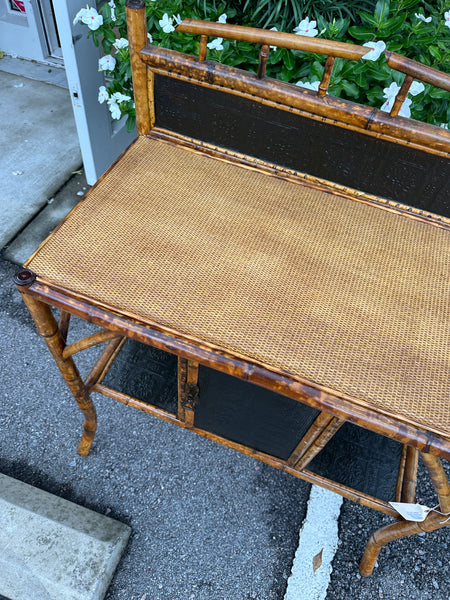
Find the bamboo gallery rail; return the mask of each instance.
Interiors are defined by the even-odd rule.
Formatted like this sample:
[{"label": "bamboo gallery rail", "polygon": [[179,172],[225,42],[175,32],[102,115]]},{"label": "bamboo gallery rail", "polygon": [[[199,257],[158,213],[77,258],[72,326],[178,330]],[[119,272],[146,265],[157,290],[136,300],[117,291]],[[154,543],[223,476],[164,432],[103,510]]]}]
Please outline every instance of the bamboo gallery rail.
[{"label": "bamboo gallery rail", "polygon": [[[397,115],[414,77],[450,91],[450,76],[387,51],[387,63],[406,76],[390,114],[327,95],[335,58],[358,60],[368,51],[365,47],[225,24],[184,20],[177,30],[200,37],[198,58],[147,44],[145,4],[139,0],[127,0],[127,14],[138,136],[14,277],[20,293],[85,418],[78,452],[86,457],[94,440],[98,420],[90,392],[97,392],[237,450],[310,483],[316,484],[397,519],[371,535],[359,568],[363,575],[371,575],[381,548],[394,539],[447,526],[444,515],[450,513],[450,486],[440,460],[450,458],[448,311],[448,262],[450,238],[448,203],[450,132]],[[151,347],[177,356],[177,398],[172,409],[110,385],[108,377],[133,342],[140,353]],[[317,93],[265,77],[267,59],[272,45],[327,55],[324,71]],[[209,35],[260,44],[259,72],[254,74],[206,60]],[[390,502],[414,503],[419,455],[423,461],[438,497],[439,511],[432,510],[423,522],[405,521]],[[76,354],[101,344],[105,345],[83,381],[73,359]],[[100,330],[81,340],[68,343],[71,316],[96,325]],[[51,310],[61,310],[58,322]]]}]

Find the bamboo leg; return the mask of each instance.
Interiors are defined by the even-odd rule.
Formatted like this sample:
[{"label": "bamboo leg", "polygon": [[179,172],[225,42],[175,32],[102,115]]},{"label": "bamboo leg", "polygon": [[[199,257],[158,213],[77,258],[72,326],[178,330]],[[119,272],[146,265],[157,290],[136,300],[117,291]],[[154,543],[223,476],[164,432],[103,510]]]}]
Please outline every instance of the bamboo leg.
[{"label": "bamboo leg", "polygon": [[381,548],[388,544],[392,540],[424,532],[430,532],[449,525],[449,522],[445,522],[447,519],[440,514],[432,511],[423,522],[417,522],[401,520],[390,524],[374,532],[367,543],[365,551],[359,566],[360,573],[364,576],[370,576],[372,573]]},{"label": "bamboo leg", "polygon": [[447,479],[445,472],[439,459],[435,456],[422,452],[421,456],[427,469],[439,499],[440,509],[442,513],[450,513],[450,485]]},{"label": "bamboo leg", "polygon": [[406,449],[406,459],[403,478],[400,502],[414,503],[417,478],[418,457],[419,453],[417,449],[407,446]]},{"label": "bamboo leg", "polygon": [[[370,576],[372,573],[381,548],[393,540],[423,532],[430,532],[444,527],[450,525],[450,522],[442,515],[437,512],[431,511],[423,522],[418,522],[401,520],[390,524],[375,531],[369,539],[359,567],[360,573],[364,576]],[[444,513],[450,512],[450,485],[440,462],[438,458],[428,454],[422,453],[422,457],[427,468],[438,496],[440,504],[440,511]]]},{"label": "bamboo leg", "polygon": [[45,341],[63,377],[70,389],[77,402],[78,406],[84,415],[83,433],[78,448],[78,453],[85,457],[89,452],[95,435],[97,423],[95,408],[86,389],[72,358],[63,359],[64,341],[58,328],[58,325],[48,305],[43,303],[24,293],[22,296],[36,324],[38,331]]}]

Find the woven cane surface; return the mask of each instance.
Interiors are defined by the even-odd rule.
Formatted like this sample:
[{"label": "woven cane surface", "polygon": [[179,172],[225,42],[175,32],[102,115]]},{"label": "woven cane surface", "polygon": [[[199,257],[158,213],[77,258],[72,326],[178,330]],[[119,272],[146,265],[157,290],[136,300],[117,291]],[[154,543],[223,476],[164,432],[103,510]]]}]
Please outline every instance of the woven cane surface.
[{"label": "woven cane surface", "polygon": [[297,375],[450,436],[450,380],[449,291],[450,231],[355,201],[224,162],[159,141],[142,137],[76,208],[27,265],[44,279],[104,304]]}]

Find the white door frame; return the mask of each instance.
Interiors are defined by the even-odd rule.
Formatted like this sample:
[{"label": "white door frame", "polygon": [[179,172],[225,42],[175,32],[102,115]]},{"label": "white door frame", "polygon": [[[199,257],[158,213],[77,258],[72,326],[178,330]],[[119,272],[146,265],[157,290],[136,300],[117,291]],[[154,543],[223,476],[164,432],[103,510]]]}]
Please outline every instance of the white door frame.
[{"label": "white door frame", "polygon": [[80,23],[73,25],[73,21],[78,11],[86,5],[86,0],[53,0],[53,4],[73,107],[76,125],[79,137],[86,178],[89,184],[93,184],[136,137],[136,132],[128,133],[125,126],[125,118],[117,122],[113,122],[107,104],[98,104],[98,90],[101,85],[105,85],[105,73],[98,70],[98,61],[101,56],[100,49],[95,46],[92,40],[87,38],[88,28]]}]

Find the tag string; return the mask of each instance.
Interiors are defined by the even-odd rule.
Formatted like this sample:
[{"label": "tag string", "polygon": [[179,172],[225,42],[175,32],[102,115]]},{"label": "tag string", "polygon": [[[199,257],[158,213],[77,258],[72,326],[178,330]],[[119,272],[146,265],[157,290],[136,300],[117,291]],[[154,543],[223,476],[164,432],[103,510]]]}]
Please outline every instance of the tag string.
[{"label": "tag string", "polygon": [[450,512],[444,513],[436,509],[441,506],[439,504],[429,510],[431,511],[429,512],[433,511],[443,516],[449,516],[445,520],[441,522],[441,524],[445,523],[449,521],[450,521]]}]

